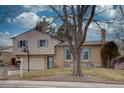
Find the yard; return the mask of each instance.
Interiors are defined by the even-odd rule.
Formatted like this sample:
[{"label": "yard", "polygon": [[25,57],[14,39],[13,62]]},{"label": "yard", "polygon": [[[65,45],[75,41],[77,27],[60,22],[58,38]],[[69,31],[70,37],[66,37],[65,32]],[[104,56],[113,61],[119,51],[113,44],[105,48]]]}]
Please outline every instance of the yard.
[{"label": "yard", "polygon": [[10,76],[9,75],[8,79],[21,80],[49,80],[64,81],[79,81],[94,82],[98,82],[113,83],[124,83],[124,70],[107,69],[105,68],[82,68],[82,70],[83,76],[79,77],[78,78],[71,75],[72,69],[70,68],[66,68],[62,69],[58,68],[53,68],[55,69],[49,69],[45,71],[32,71],[28,73],[27,72],[23,73],[23,77],[21,79],[19,74]]}]

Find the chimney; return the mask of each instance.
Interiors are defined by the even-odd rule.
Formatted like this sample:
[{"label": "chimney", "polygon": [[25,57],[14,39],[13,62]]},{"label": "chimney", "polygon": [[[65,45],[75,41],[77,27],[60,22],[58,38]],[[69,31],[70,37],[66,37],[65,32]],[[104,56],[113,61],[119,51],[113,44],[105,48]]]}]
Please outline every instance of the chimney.
[{"label": "chimney", "polygon": [[106,41],[106,30],[102,28],[101,30],[102,30],[101,38],[102,40],[101,39],[102,45],[105,45]]}]

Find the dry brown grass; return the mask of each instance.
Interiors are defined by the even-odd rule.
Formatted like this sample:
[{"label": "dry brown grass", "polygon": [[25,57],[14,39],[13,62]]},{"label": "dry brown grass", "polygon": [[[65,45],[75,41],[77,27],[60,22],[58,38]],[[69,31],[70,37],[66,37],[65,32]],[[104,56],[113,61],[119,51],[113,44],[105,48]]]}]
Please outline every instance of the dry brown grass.
[{"label": "dry brown grass", "polygon": [[[107,69],[105,68],[82,68],[82,72],[86,74],[86,75],[90,75],[95,77],[98,78],[107,80],[116,81],[124,81],[124,70]],[[26,79],[27,80],[33,78],[43,77],[56,76],[60,75],[64,76],[64,75],[66,76],[71,74],[72,73],[72,69],[70,68],[66,68],[62,69],[58,68],[53,68],[55,69],[49,69],[45,71],[32,71],[28,73],[28,72],[23,73],[23,77],[21,78],[20,77],[19,73],[18,75],[9,76],[8,80],[9,79],[18,79],[16,80],[20,79]]]}]

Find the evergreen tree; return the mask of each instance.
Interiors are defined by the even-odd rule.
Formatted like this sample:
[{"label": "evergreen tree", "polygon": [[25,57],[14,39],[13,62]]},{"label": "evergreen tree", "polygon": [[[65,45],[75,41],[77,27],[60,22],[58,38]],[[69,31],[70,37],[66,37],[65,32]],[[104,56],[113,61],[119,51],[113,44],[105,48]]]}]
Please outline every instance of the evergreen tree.
[{"label": "evergreen tree", "polygon": [[119,55],[118,48],[118,47],[113,41],[109,41],[111,42],[107,42],[102,48],[101,51],[102,65],[103,67],[107,67],[108,68],[112,67],[112,65],[111,60]]}]

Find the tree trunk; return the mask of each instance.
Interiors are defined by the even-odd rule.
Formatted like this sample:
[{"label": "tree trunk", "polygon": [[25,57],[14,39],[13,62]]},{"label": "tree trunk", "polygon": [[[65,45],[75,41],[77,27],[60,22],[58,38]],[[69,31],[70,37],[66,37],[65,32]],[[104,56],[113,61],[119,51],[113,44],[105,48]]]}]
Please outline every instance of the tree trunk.
[{"label": "tree trunk", "polygon": [[109,55],[108,57],[107,64],[107,68],[110,68],[111,66],[111,60]]},{"label": "tree trunk", "polygon": [[[75,52],[77,53],[72,54],[73,58],[73,75],[79,77],[81,76],[81,72],[80,59],[80,52]],[[77,51],[78,51],[78,50],[77,49]]]},{"label": "tree trunk", "polygon": [[107,68],[109,68],[109,56],[107,59]]}]

